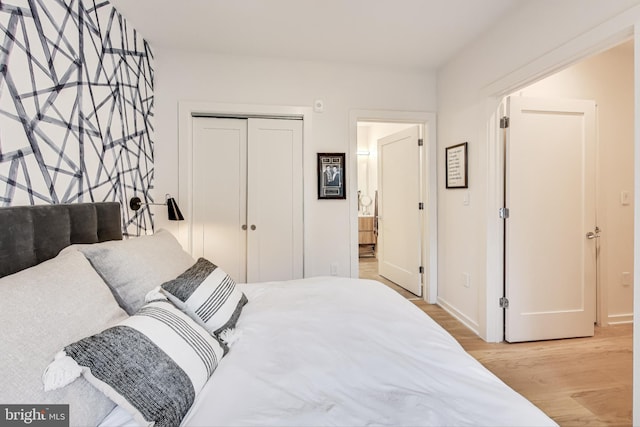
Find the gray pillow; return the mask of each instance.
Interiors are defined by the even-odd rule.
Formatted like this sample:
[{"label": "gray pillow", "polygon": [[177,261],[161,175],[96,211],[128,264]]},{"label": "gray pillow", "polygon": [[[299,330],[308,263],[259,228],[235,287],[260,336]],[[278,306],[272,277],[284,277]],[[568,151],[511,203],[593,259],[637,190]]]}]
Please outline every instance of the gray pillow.
[{"label": "gray pillow", "polygon": [[175,279],[163,284],[161,289],[171,302],[187,314],[212,334],[219,335],[226,329],[231,329],[235,327],[243,307],[248,301],[244,293],[237,288],[234,280],[220,268],[204,258],[199,258],[196,263]]},{"label": "gray pillow", "polygon": [[154,425],[158,427],[178,426],[204,385],[215,370],[223,356],[223,347],[219,341],[168,301],[154,301],[142,307],[137,313],[118,324],[95,335],[67,345],[46,370],[44,377],[46,387],[52,389],[75,384],[74,378],[81,373],[91,383],[132,414],[135,420],[142,425]]},{"label": "gray pillow", "polygon": [[84,254],[109,286],[121,307],[131,315],[145,304],[145,295],[150,291],[166,282],[175,278],[196,262],[194,259],[184,250],[174,236],[166,230],[159,230],[156,234],[117,241],[111,241],[88,245],[74,245],[67,250],[77,249]]},{"label": "gray pillow", "polygon": [[127,315],[117,304],[108,288],[83,255],[77,252],[68,252],[38,265],[0,279],[0,299],[2,306],[0,313],[0,352],[2,360],[0,364],[0,402],[4,404],[70,404],[70,425],[79,426],[97,425],[115,406],[113,402],[83,379],[75,382],[70,387],[52,392],[43,392],[42,373],[58,351],[71,342],[96,333],[125,319]]}]

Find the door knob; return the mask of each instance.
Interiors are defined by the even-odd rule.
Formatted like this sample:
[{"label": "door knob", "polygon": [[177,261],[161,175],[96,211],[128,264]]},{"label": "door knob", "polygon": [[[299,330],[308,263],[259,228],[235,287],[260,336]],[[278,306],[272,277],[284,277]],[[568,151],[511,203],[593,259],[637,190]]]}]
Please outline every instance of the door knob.
[{"label": "door knob", "polygon": [[241,226],[242,230],[247,230],[247,226],[248,225],[244,224]]},{"label": "door knob", "polygon": [[586,235],[587,239],[595,239],[600,237],[597,233],[593,232],[588,232]]},{"label": "door knob", "polygon": [[255,227],[257,226],[252,224],[251,226],[251,230],[256,230],[257,227]]}]

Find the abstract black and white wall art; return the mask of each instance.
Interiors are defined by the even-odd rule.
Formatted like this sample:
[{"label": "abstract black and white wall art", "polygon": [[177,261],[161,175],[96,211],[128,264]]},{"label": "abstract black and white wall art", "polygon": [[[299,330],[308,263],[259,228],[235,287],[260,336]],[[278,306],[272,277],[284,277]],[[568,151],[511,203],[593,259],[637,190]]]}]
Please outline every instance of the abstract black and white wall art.
[{"label": "abstract black and white wall art", "polygon": [[120,201],[123,208],[123,234],[134,235],[153,229],[153,220],[147,207],[135,212],[128,209],[128,199],[135,195],[147,202],[152,202],[150,193],[154,176],[154,148],[153,144],[154,80],[153,55],[149,45],[106,0],[0,0],[0,206],[109,201]]}]

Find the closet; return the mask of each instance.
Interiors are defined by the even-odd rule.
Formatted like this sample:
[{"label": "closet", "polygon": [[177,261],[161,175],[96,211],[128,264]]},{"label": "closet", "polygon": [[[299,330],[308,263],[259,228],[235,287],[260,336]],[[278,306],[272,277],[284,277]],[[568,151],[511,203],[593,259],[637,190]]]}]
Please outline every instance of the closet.
[{"label": "closet", "polygon": [[193,256],[206,258],[223,269],[237,282],[254,282],[303,278],[303,196],[302,153],[302,120],[290,119],[193,117],[193,194],[191,231]]}]

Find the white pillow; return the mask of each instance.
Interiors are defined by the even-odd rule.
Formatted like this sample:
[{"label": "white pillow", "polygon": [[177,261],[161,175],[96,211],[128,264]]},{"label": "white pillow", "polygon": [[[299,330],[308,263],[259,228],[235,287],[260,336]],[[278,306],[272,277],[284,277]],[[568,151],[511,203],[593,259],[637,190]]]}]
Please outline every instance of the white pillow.
[{"label": "white pillow", "polygon": [[145,304],[144,297],[149,291],[167,281],[171,280],[191,266],[195,261],[181,246],[174,236],[166,230],[158,230],[155,234],[116,241],[111,241],[87,245],[74,245],[64,251],[75,249],[81,251],[89,260],[93,266],[112,290],[118,302],[129,314],[133,314]]},{"label": "white pillow", "polygon": [[178,426],[207,380],[212,375],[223,355],[223,348],[217,339],[209,334],[190,318],[167,301],[155,301],[145,305],[134,315],[115,326],[93,336],[85,338],[67,346],[46,369],[44,376],[45,388],[53,389],[73,382],[74,377],[81,373],[92,384],[119,405],[131,412],[137,422],[159,426]]},{"label": "white pillow", "polygon": [[71,426],[97,425],[114,407],[114,403],[84,380],[75,382],[72,386],[52,393],[44,393],[41,377],[43,371],[53,356],[60,348],[68,343],[98,332],[126,318],[126,314],[117,304],[109,289],[81,253],[69,252],[35,266],[0,279],[0,299],[2,306],[0,313],[0,357],[2,361],[0,365],[0,403],[5,404],[69,404]]},{"label": "white pillow", "polygon": [[199,258],[195,264],[175,279],[165,283],[161,287],[162,292],[179,308],[184,311],[211,333],[217,335],[228,329],[234,328],[241,313],[243,307],[247,302],[247,298],[237,287],[233,279],[220,268],[204,258]]}]

